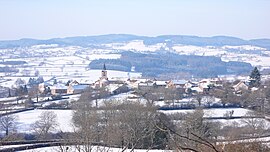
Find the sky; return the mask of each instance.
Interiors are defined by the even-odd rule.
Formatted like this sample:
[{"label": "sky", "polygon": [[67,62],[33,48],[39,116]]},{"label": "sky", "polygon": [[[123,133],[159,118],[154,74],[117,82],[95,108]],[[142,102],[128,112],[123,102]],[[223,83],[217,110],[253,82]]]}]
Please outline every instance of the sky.
[{"label": "sky", "polygon": [[146,36],[169,35],[191,35],[208,37],[221,35],[238,37],[245,39],[270,38],[270,0],[0,0],[0,40],[14,40],[24,38],[44,39],[65,37],[80,36],[102,35],[107,34],[132,34]]}]

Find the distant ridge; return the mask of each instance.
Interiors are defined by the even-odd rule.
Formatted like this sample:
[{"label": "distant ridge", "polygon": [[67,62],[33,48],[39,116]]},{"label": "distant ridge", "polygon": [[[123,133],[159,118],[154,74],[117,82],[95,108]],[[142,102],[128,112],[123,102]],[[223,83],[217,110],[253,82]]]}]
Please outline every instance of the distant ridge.
[{"label": "distant ridge", "polygon": [[0,48],[5,48],[26,47],[35,45],[46,44],[57,44],[61,46],[80,46],[84,47],[93,45],[97,44],[116,43],[126,42],[134,40],[143,40],[146,45],[150,45],[159,43],[176,44],[190,45],[199,46],[220,46],[229,45],[233,46],[244,45],[252,45],[269,49],[270,51],[270,39],[260,39],[244,40],[236,37],[226,36],[201,37],[197,36],[179,35],[163,35],[154,37],[142,36],[133,35],[127,34],[107,34],[109,35],[87,36],[68,37],[64,38],[55,38],[46,40],[30,39],[26,38],[18,40],[14,40],[0,41]]}]

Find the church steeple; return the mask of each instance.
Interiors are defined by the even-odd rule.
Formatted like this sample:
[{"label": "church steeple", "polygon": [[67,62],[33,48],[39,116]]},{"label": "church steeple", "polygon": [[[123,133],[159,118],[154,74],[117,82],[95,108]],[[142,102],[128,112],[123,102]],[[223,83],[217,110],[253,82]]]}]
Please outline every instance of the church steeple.
[{"label": "church steeple", "polygon": [[104,62],[102,73],[101,71],[101,79],[106,79],[107,80],[108,79],[107,75],[106,66]]},{"label": "church steeple", "polygon": [[106,66],[104,62],[103,69],[104,70],[106,70]]}]

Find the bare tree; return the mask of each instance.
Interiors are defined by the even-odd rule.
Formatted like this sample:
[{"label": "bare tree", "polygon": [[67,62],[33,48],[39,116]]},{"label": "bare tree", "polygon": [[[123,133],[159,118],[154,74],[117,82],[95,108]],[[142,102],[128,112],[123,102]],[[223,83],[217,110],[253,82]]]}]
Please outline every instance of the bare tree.
[{"label": "bare tree", "polygon": [[202,96],[198,94],[196,97],[198,104],[199,107],[201,107],[203,97]]},{"label": "bare tree", "polygon": [[119,107],[119,112],[118,116],[120,124],[119,129],[121,133],[123,142],[123,146],[127,148],[128,147],[133,150],[135,149],[133,148],[150,148],[154,146],[155,144],[153,141],[155,137],[155,125],[156,121],[155,121],[157,114],[155,108],[151,106],[145,106],[139,103],[125,102]]},{"label": "bare tree", "polygon": [[169,134],[170,144],[171,149],[175,149],[179,151],[193,151],[197,152],[202,151],[213,151],[217,152],[220,151],[218,147],[214,144],[215,142],[214,137],[217,136],[217,131],[218,133],[219,128],[217,124],[214,124],[203,119],[203,111],[201,110],[195,110],[194,112],[187,115],[182,119],[177,121],[175,119],[174,127],[170,126],[167,125],[163,123],[163,126],[157,126],[159,129]]},{"label": "bare tree", "polygon": [[75,132],[75,136],[76,142],[84,146],[77,146],[82,150],[87,151],[91,151],[93,147],[93,144],[101,143],[109,146],[113,146],[117,145],[123,148],[123,151],[129,147],[132,151],[136,148],[148,148],[150,149],[159,147],[165,143],[160,141],[165,133],[159,130],[154,126],[156,126],[158,114],[155,108],[151,106],[144,105],[138,102],[130,102],[126,101],[122,102],[114,101],[110,101],[106,102],[104,106],[98,107],[95,106],[94,101],[87,101],[83,102],[77,102],[76,107],[73,117],[74,125],[78,128]]},{"label": "bare tree", "polygon": [[223,151],[226,152],[265,152],[270,151],[269,145],[268,147],[267,144],[265,144],[258,142],[240,142],[238,143],[232,143],[224,144],[222,148]]},{"label": "bare tree", "polygon": [[169,88],[165,89],[165,100],[170,102],[173,104],[173,108],[175,105],[175,101],[180,99],[183,92],[182,90],[175,88]]},{"label": "bare tree", "polygon": [[261,116],[259,115],[254,112],[248,112],[246,115],[247,118],[246,119],[242,119],[242,121],[246,126],[245,125],[246,131],[245,133],[248,134],[252,135],[253,137],[257,137],[262,135],[266,130],[267,129],[266,126],[265,120],[261,118],[258,118]]},{"label": "bare tree", "polygon": [[233,89],[232,88],[232,84],[228,83],[224,83],[222,89],[214,89],[210,92],[210,96],[211,95],[215,97],[220,98],[223,105],[225,107],[226,104],[229,103],[237,103],[241,100],[237,99],[240,98],[235,94]]},{"label": "bare tree", "polygon": [[92,151],[93,145],[94,143],[98,141],[99,129],[100,129],[98,123],[99,115],[97,109],[97,108],[94,103],[94,92],[90,92],[82,94],[81,98],[73,105],[74,110],[73,115],[73,123],[75,127],[74,133],[72,139],[76,141],[73,142],[78,143],[75,148],[79,151],[83,151],[88,152]]},{"label": "bare tree", "polygon": [[16,121],[17,117],[14,115],[7,115],[5,116],[1,116],[0,119],[0,126],[1,130],[5,131],[5,135],[8,136],[11,131],[15,131],[17,126],[17,122]]},{"label": "bare tree", "polygon": [[147,104],[152,105],[155,103],[153,102],[160,100],[160,99],[164,99],[165,93],[165,88],[159,88],[154,87],[150,88],[144,89],[139,89],[138,88],[137,93],[145,99],[146,99],[147,103]]},{"label": "bare tree", "polygon": [[39,120],[38,120],[34,123],[32,125],[33,130],[37,133],[39,138],[45,139],[48,138],[49,133],[55,129],[58,125],[57,119],[57,115],[54,112],[50,111],[45,111],[41,113],[39,117]]},{"label": "bare tree", "polygon": [[94,101],[95,102],[95,106],[98,107],[98,99],[100,99],[105,98],[109,96],[109,92],[107,91],[105,87],[100,88],[96,89],[89,87],[82,93],[82,94],[79,100],[79,103],[83,103],[88,102],[86,103],[91,103],[91,107]]}]

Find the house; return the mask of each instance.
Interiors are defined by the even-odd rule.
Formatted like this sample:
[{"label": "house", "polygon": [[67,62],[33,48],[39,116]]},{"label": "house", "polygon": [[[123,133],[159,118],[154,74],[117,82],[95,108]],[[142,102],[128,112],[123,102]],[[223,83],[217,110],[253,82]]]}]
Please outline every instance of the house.
[{"label": "house", "polygon": [[188,81],[184,86],[185,89],[193,88],[194,87],[198,87],[198,84],[195,82]]},{"label": "house", "polygon": [[138,88],[140,81],[138,80],[132,79],[128,79],[126,82],[127,84],[133,88],[139,89]]},{"label": "house", "polygon": [[191,92],[191,93],[196,94],[203,94],[204,90],[203,91],[202,87],[197,87],[199,86],[190,88]]},{"label": "house", "polygon": [[184,88],[186,83],[188,82],[185,80],[170,80],[167,84],[166,88]]},{"label": "house", "polygon": [[201,88],[199,89],[203,91],[201,92],[197,92],[200,93],[208,93],[209,92],[211,83],[200,83],[198,87]]},{"label": "house", "polygon": [[154,82],[156,87],[161,88],[165,88],[167,85],[167,81],[156,81]]},{"label": "house", "polygon": [[167,82],[165,81],[158,81],[154,79],[152,80],[146,80],[142,81],[141,79],[141,82],[137,83],[138,87],[138,89],[143,89],[158,88],[165,88],[167,86]]},{"label": "house", "polygon": [[52,95],[62,94],[66,94],[67,92],[68,87],[63,84],[57,84],[53,85],[51,88],[50,86],[51,92]]},{"label": "house", "polygon": [[236,85],[233,86],[233,87],[236,92],[243,90],[248,90],[249,88],[249,86],[243,81],[238,82]]},{"label": "house", "polygon": [[125,93],[131,90],[129,86],[126,84],[111,84],[107,86],[107,90],[109,91],[111,95],[115,95],[123,93]]},{"label": "house", "polygon": [[214,79],[210,79],[210,83],[212,84],[216,87],[222,86],[223,82],[221,78],[212,78]]},{"label": "house", "polygon": [[67,89],[67,94],[76,94],[81,93],[88,87],[90,86],[88,85],[78,84],[76,85],[69,85]]},{"label": "house", "polygon": [[147,89],[154,88],[155,84],[154,81],[150,80],[146,80],[146,81],[138,83],[138,89],[143,90]]},{"label": "house", "polygon": [[45,82],[38,84],[38,89],[40,93],[44,93],[45,90],[49,90],[47,89],[50,88],[53,86],[53,82],[51,81],[45,81]]},{"label": "house", "polygon": [[76,85],[81,84],[76,80],[72,81],[69,81],[71,82],[67,84],[69,85]]}]

